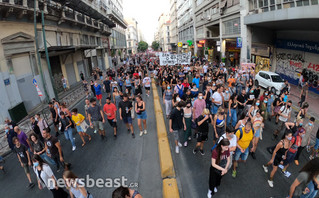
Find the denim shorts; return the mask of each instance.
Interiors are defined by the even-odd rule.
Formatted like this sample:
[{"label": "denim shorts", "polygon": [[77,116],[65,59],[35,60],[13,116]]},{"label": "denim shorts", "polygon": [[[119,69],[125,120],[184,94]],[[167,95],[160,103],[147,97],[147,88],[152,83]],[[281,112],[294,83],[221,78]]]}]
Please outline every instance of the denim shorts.
[{"label": "denim shorts", "polygon": [[146,111],[144,111],[140,114],[135,114],[137,115],[137,119],[141,119],[146,120],[147,119],[147,115]]},{"label": "denim shorts", "polygon": [[316,142],[314,148],[316,151],[319,147],[319,138],[316,138]]},{"label": "denim shorts", "polygon": [[260,129],[255,131],[254,137],[259,138],[260,137],[261,129],[260,127]]},{"label": "denim shorts", "polygon": [[76,126],[77,131],[80,132],[84,132],[84,130],[80,127],[82,126]]},{"label": "denim shorts", "polygon": [[123,120],[125,124],[132,124],[132,118],[130,117],[123,117]]},{"label": "denim shorts", "polygon": [[234,160],[236,161],[240,160],[238,159],[240,158],[245,161],[247,160],[249,152],[249,147],[247,147],[243,154],[239,148],[236,148],[235,153]]}]

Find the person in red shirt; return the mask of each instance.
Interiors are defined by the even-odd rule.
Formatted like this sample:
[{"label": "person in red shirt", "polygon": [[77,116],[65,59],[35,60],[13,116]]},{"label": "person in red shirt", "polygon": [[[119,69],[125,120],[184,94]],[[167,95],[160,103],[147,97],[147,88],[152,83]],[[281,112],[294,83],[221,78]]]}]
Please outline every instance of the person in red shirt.
[{"label": "person in red shirt", "polygon": [[117,137],[117,126],[116,113],[117,109],[114,103],[111,103],[111,98],[109,97],[106,98],[106,103],[103,108],[103,112],[107,115],[107,119],[109,123],[113,128],[114,132],[114,139],[118,138]]},{"label": "person in red shirt", "polygon": [[187,79],[184,79],[184,82],[182,84],[184,87],[184,92],[186,92],[186,90],[190,88],[190,86],[188,82],[187,83]]}]

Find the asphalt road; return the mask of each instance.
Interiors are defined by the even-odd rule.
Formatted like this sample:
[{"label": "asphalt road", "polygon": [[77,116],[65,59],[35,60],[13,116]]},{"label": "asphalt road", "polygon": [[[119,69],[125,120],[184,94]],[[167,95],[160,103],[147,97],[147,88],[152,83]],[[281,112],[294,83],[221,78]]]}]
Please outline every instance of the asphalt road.
[{"label": "asphalt road", "polygon": [[[153,98],[152,94],[148,99],[144,94],[144,101],[146,102],[148,119],[147,121],[148,127],[148,134],[140,138],[136,119],[132,122],[136,133],[135,139],[128,133],[123,122],[118,119],[118,136],[116,140],[113,139],[113,130],[106,121],[105,123],[107,140],[102,141],[98,134],[94,134],[91,128],[88,133],[92,135],[92,141],[88,143],[85,147],[81,148],[82,143],[78,134],[74,134],[75,140],[77,147],[76,151],[71,152],[71,143],[66,141],[64,135],[59,136],[63,149],[65,161],[72,163],[72,171],[81,178],[85,178],[87,174],[91,178],[96,179],[100,178],[104,179],[121,178],[123,175],[127,180],[126,184],[129,185],[138,186],[137,190],[145,197],[159,198],[162,197],[162,178],[161,180],[158,152],[156,126],[156,122],[153,107]],[[33,189],[27,190],[28,181],[19,163],[16,155],[12,153],[6,157],[5,169],[7,174],[0,173],[0,198],[20,198],[43,197],[51,197],[51,193],[48,189],[39,190],[36,185]],[[96,187],[86,188],[93,196],[99,198],[110,198],[115,187],[106,187],[100,188]],[[79,104],[75,105],[84,116],[84,99]],[[56,177],[61,179],[62,171],[57,173],[55,167],[52,167]],[[31,174],[33,182],[36,182],[36,178],[32,169]],[[103,104],[107,95],[103,94]]]},{"label": "asphalt road", "polygon": [[[265,173],[263,170],[262,165],[267,163],[271,159],[271,154],[266,149],[267,147],[276,145],[279,140],[275,141],[271,140],[271,135],[277,126],[273,118],[273,122],[266,121],[265,128],[263,134],[263,140],[259,142],[256,153],[256,161],[249,156],[246,163],[239,163],[239,166],[237,170],[237,176],[234,180],[231,175],[231,170],[222,178],[221,185],[214,197],[227,198],[271,198],[283,198],[287,196],[290,186],[301,168],[308,160],[309,155],[304,148],[299,160],[300,164],[298,167],[293,162],[287,170],[293,174],[288,178],[283,175],[279,169],[275,175],[274,180],[274,187],[270,188],[267,181],[270,173],[272,169],[269,166],[269,172]],[[175,154],[175,144],[173,135],[169,133],[169,139],[179,190],[182,198],[207,198],[209,174],[209,170],[211,161],[211,154],[210,150],[213,145],[212,141],[212,127],[210,124],[209,136],[208,140],[204,145],[205,156],[203,156],[198,152],[195,156],[192,151],[196,143],[196,139],[192,139],[188,144],[188,147],[182,147],[179,154]],[[169,131],[168,125],[168,121],[166,118],[166,123],[167,131]],[[162,108],[165,109],[161,99]],[[158,92],[161,97],[161,89]],[[293,112],[291,116],[295,115]]]}]

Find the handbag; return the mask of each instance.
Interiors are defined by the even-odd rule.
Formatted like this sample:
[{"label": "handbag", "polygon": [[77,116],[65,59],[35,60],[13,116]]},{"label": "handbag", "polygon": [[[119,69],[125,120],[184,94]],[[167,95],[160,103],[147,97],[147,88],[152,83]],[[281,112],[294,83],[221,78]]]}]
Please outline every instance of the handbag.
[{"label": "handbag", "polygon": [[89,127],[89,125],[85,122],[87,121],[82,121],[84,122],[80,123],[80,125],[79,125],[82,129],[85,133]]}]

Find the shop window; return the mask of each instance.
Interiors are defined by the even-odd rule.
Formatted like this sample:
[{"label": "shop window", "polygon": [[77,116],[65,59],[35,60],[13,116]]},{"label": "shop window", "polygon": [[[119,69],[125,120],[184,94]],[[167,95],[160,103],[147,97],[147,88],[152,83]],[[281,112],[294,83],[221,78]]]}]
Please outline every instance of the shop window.
[{"label": "shop window", "polygon": [[279,10],[282,9],[282,5],[277,5],[277,9]]},{"label": "shop window", "polygon": [[274,5],[275,4],[275,0],[270,0],[270,5]]},{"label": "shop window", "polygon": [[297,7],[301,7],[302,5],[302,1],[297,1],[296,3]]},{"label": "shop window", "polygon": [[304,6],[308,6],[309,4],[309,0],[303,0],[303,4]]},{"label": "shop window", "polygon": [[311,5],[318,5],[318,0],[311,0]]}]

